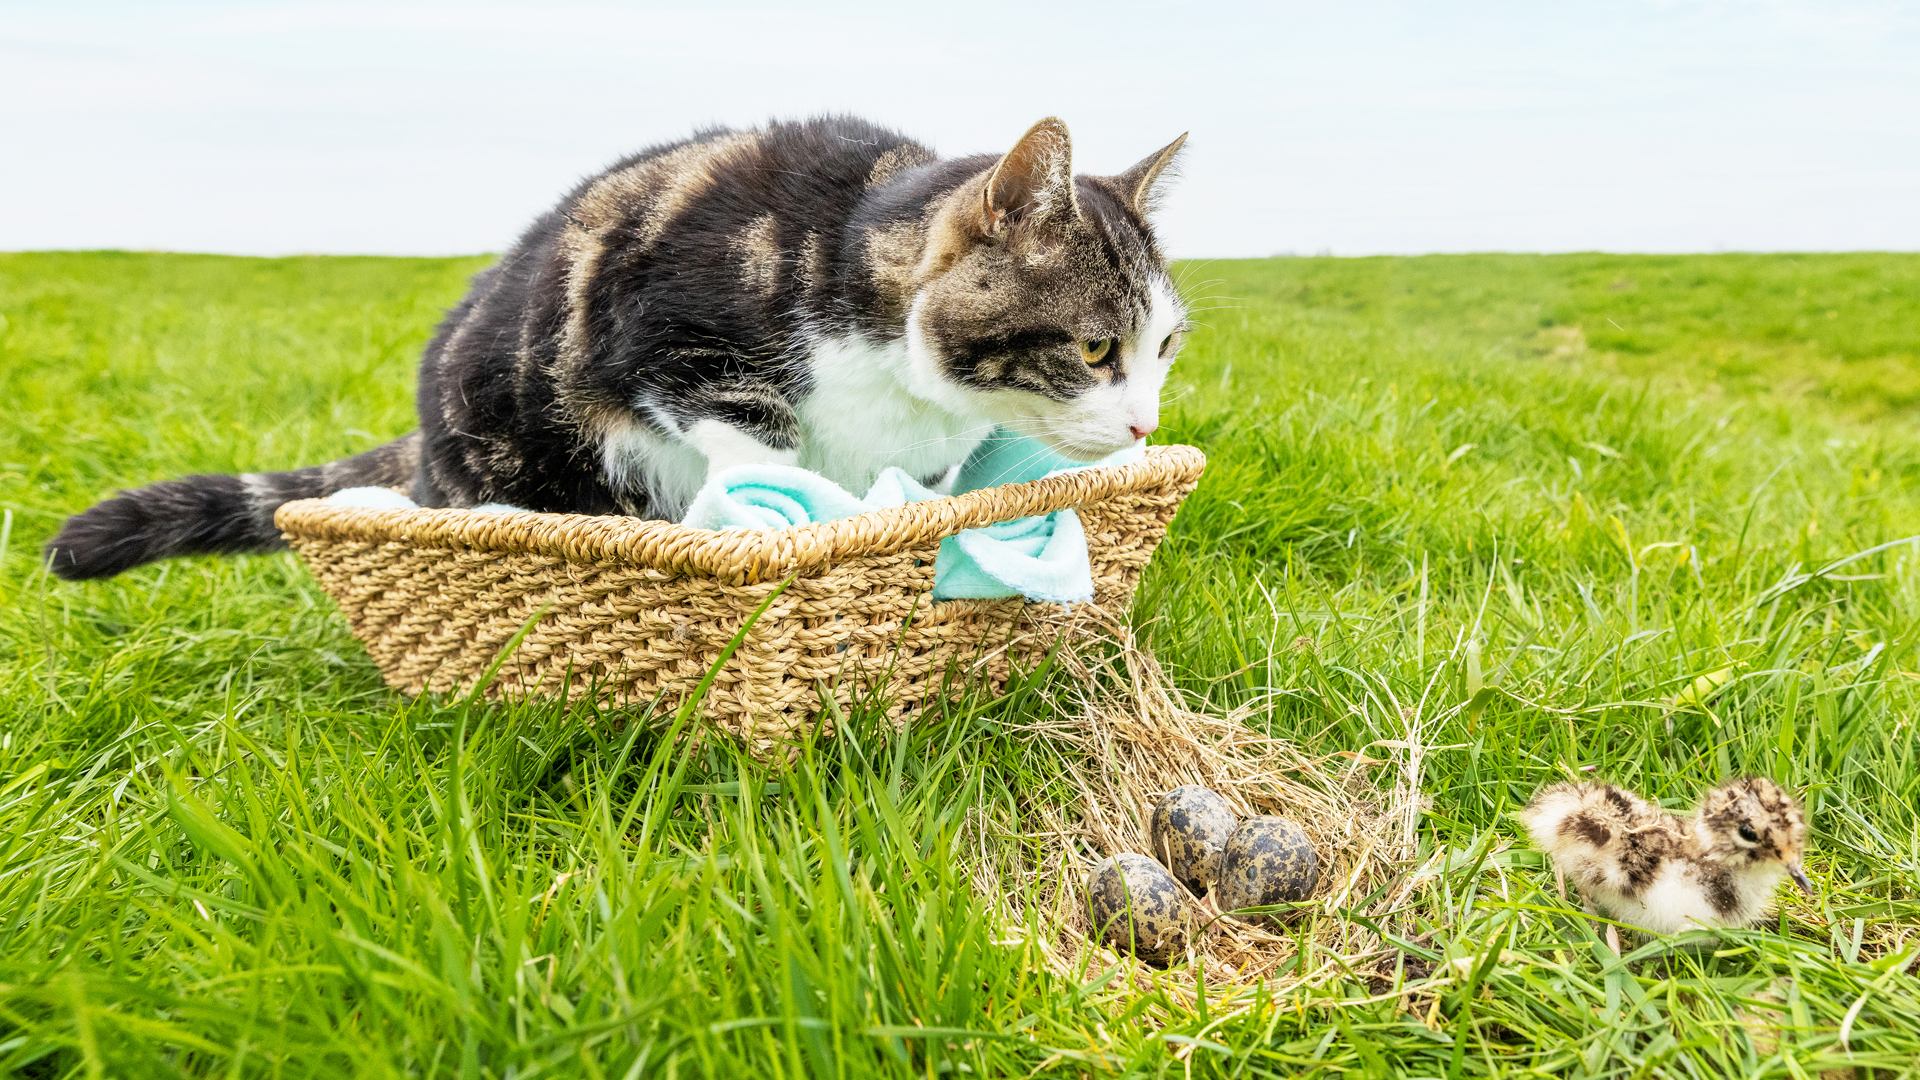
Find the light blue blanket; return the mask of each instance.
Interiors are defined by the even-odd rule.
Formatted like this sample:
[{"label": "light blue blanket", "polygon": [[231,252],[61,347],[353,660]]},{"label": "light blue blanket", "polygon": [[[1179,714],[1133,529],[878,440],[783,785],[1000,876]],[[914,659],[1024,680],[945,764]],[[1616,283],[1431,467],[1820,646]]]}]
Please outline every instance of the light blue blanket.
[{"label": "light blue blanket", "polygon": [[[1084,531],[1075,511],[1068,509],[964,531],[943,541],[935,564],[934,600],[1020,597],[1059,604],[1092,600],[1092,582]],[[781,528],[842,518],[869,511],[942,497],[897,468],[884,469],[864,499],[814,473],[793,466],[741,465],[717,474],[695,497],[682,523],[699,528]],[[1079,468],[1134,463],[1145,454],[1137,445],[1096,463],[1079,463],[1059,456],[1035,440],[998,429],[970,455],[954,481],[954,493],[1042,478]]]},{"label": "light blue blanket", "polygon": [[[1092,581],[1084,531],[1076,513],[1069,508],[959,533],[942,541],[935,565],[934,600],[1020,597],[1059,604],[1091,601]],[[744,528],[778,529],[844,518],[871,511],[944,497],[897,468],[884,469],[863,499],[817,474],[791,465],[740,465],[714,476],[695,496],[681,523],[704,529]],[[1131,464],[1144,459],[1144,449],[1138,444],[1095,463],[1074,463],[1034,440],[999,428],[976,448],[956,474],[954,493],[1048,477],[1082,468]],[[354,488],[335,493],[328,501],[372,508],[411,508],[415,504],[405,496],[385,488]],[[517,508],[490,503],[478,509],[506,512]]]}]

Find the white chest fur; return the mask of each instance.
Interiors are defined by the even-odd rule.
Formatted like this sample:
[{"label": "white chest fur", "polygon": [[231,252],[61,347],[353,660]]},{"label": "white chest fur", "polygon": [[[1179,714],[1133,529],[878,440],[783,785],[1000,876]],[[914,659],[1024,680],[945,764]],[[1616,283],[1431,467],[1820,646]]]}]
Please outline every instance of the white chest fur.
[{"label": "white chest fur", "polygon": [[909,361],[904,341],[878,345],[856,336],[821,340],[807,358],[815,387],[796,407],[803,434],[799,463],[857,494],[864,494],[882,468],[898,466],[917,479],[934,478],[960,462],[992,429],[995,421],[983,415],[959,415],[909,393],[900,382]]}]

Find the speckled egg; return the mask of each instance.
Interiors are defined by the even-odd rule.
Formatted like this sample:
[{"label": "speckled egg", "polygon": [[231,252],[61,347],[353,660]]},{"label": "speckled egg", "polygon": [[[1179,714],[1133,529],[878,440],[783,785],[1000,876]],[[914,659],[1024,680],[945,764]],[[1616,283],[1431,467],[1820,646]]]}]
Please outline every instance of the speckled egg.
[{"label": "speckled egg", "polygon": [[1096,939],[1120,951],[1129,952],[1153,966],[1164,967],[1185,954],[1189,940],[1190,920],[1187,898],[1179,885],[1163,867],[1144,855],[1125,853],[1102,861],[1092,870],[1087,883],[1088,908]]},{"label": "speckled egg", "polygon": [[1318,878],[1318,857],[1301,826],[1290,820],[1275,816],[1259,816],[1243,821],[1227,842],[1215,901],[1222,911],[1304,900],[1311,892]]},{"label": "speckled egg", "polygon": [[1149,826],[1149,849],[1153,856],[1197,896],[1204,896],[1218,879],[1222,854],[1237,824],[1237,818],[1222,796],[1203,786],[1185,784],[1166,793],[1152,811]]}]

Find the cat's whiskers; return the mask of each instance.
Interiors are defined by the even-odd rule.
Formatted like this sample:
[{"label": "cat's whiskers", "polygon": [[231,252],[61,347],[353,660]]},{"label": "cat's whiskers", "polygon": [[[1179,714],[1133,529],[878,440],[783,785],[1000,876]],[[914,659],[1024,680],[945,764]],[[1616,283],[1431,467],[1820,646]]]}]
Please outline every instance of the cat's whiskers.
[{"label": "cat's whiskers", "polygon": [[[1212,279],[1196,282],[1189,282],[1184,276],[1177,286],[1181,289],[1183,302],[1190,302],[1196,298],[1193,293],[1227,284],[1226,279]],[[1197,297],[1203,299],[1206,297]]]},{"label": "cat's whiskers", "polygon": [[1218,294],[1209,293],[1204,295],[1191,295],[1183,297],[1183,303],[1187,305],[1199,304],[1222,300],[1228,300],[1241,301],[1245,298],[1222,293]]},{"label": "cat's whiskers", "polygon": [[[942,438],[934,438],[919,441],[886,451],[874,451],[875,455],[884,453],[888,459],[899,456],[949,440]],[[955,437],[968,437],[979,433],[983,438],[999,426],[996,422],[990,421],[982,425],[963,429],[957,433]]]},{"label": "cat's whiskers", "polygon": [[1029,432],[1028,434],[1044,433],[1051,435],[1058,435],[1063,433],[1061,418],[1036,414],[1015,414],[1013,419],[1017,421],[1029,421],[1038,426],[1037,432]]},{"label": "cat's whiskers", "polygon": [[[1175,272],[1177,276],[1175,282],[1176,286],[1184,292],[1192,276],[1211,266],[1217,260],[1209,259],[1203,261],[1182,263]],[[1222,279],[1210,279],[1199,283],[1200,287],[1222,283]]]},{"label": "cat's whiskers", "polygon": [[1206,301],[1235,301],[1231,303],[1209,303],[1199,306],[1189,307],[1188,312],[1189,316],[1197,313],[1216,310],[1238,310],[1244,308],[1243,298],[1227,296],[1202,298]]},{"label": "cat's whiskers", "polygon": [[[1017,414],[1014,419],[1034,422],[1037,426],[1037,430],[1021,432],[1034,438],[1043,444],[1047,442],[1046,436],[1062,437],[1071,442],[1072,432],[1062,427],[1058,418],[1033,415]],[[1047,453],[1061,453],[1057,449],[1044,445],[1019,464],[1023,466]],[[1091,464],[1091,462],[1079,462],[1079,464]]]},{"label": "cat's whiskers", "polygon": [[1002,471],[1003,475],[1007,472],[1017,472],[1029,464],[1053,452],[1051,449],[1043,445],[1018,462],[1012,469]]},{"label": "cat's whiskers", "polygon": [[1049,437],[1064,437],[1070,434],[1057,418],[1037,415],[1016,414],[1013,420],[1029,422],[1033,425],[1029,430],[1025,430],[1020,433],[1046,443]]}]

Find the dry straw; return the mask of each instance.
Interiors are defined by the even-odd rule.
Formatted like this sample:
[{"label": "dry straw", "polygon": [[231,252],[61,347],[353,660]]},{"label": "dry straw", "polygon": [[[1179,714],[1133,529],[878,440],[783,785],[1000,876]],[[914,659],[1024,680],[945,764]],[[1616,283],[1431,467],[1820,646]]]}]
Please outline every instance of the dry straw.
[{"label": "dry straw", "polygon": [[[752,613],[790,578],[717,675],[701,710],[711,723],[738,737],[758,756],[779,756],[820,724],[825,702],[883,701],[897,722],[973,678],[1002,686],[1014,661],[1028,662],[1055,644],[1124,613],[1140,575],[1180,503],[1197,483],[1206,458],[1191,446],[1150,447],[1144,460],[778,531],[693,529],[673,523],[620,517],[434,509],[377,511],[308,500],[284,504],[274,520],[342,611],[391,685],[405,693],[469,691],[522,628],[527,632],[485,690],[489,696],[588,694],[609,705],[657,702],[671,710],[693,690]],[[930,600],[940,541],[964,529],[1075,507],[1087,534],[1095,602],[1069,607],[1013,600]]]},{"label": "dry straw", "polygon": [[[1420,805],[1420,726],[1403,715],[1401,737],[1323,758],[1304,754],[1291,742],[1263,734],[1247,721],[1265,705],[1255,701],[1228,715],[1191,707],[1124,625],[1106,627],[1119,650],[1071,650],[1061,655],[1070,683],[1093,688],[1069,708],[1015,730],[1055,746],[1077,805],[1062,813],[1057,800],[1031,799],[1017,830],[1025,844],[1005,844],[1006,826],[975,820],[975,883],[983,895],[1004,904],[1007,924],[1041,929],[1036,946],[1054,970],[1083,982],[1117,966],[1124,987],[1190,999],[1197,979],[1228,995],[1262,984],[1270,994],[1362,973],[1387,986],[1398,954],[1352,913],[1386,919],[1402,909],[1422,875],[1407,873]],[[1277,929],[1221,916],[1208,897],[1194,902],[1206,931],[1196,938],[1191,958],[1198,969],[1164,975],[1091,941],[1083,885],[1094,861],[1121,852],[1148,853],[1145,824],[1159,795],[1184,784],[1203,784],[1224,796],[1239,815],[1280,814],[1303,825],[1323,863],[1314,895]]]}]

